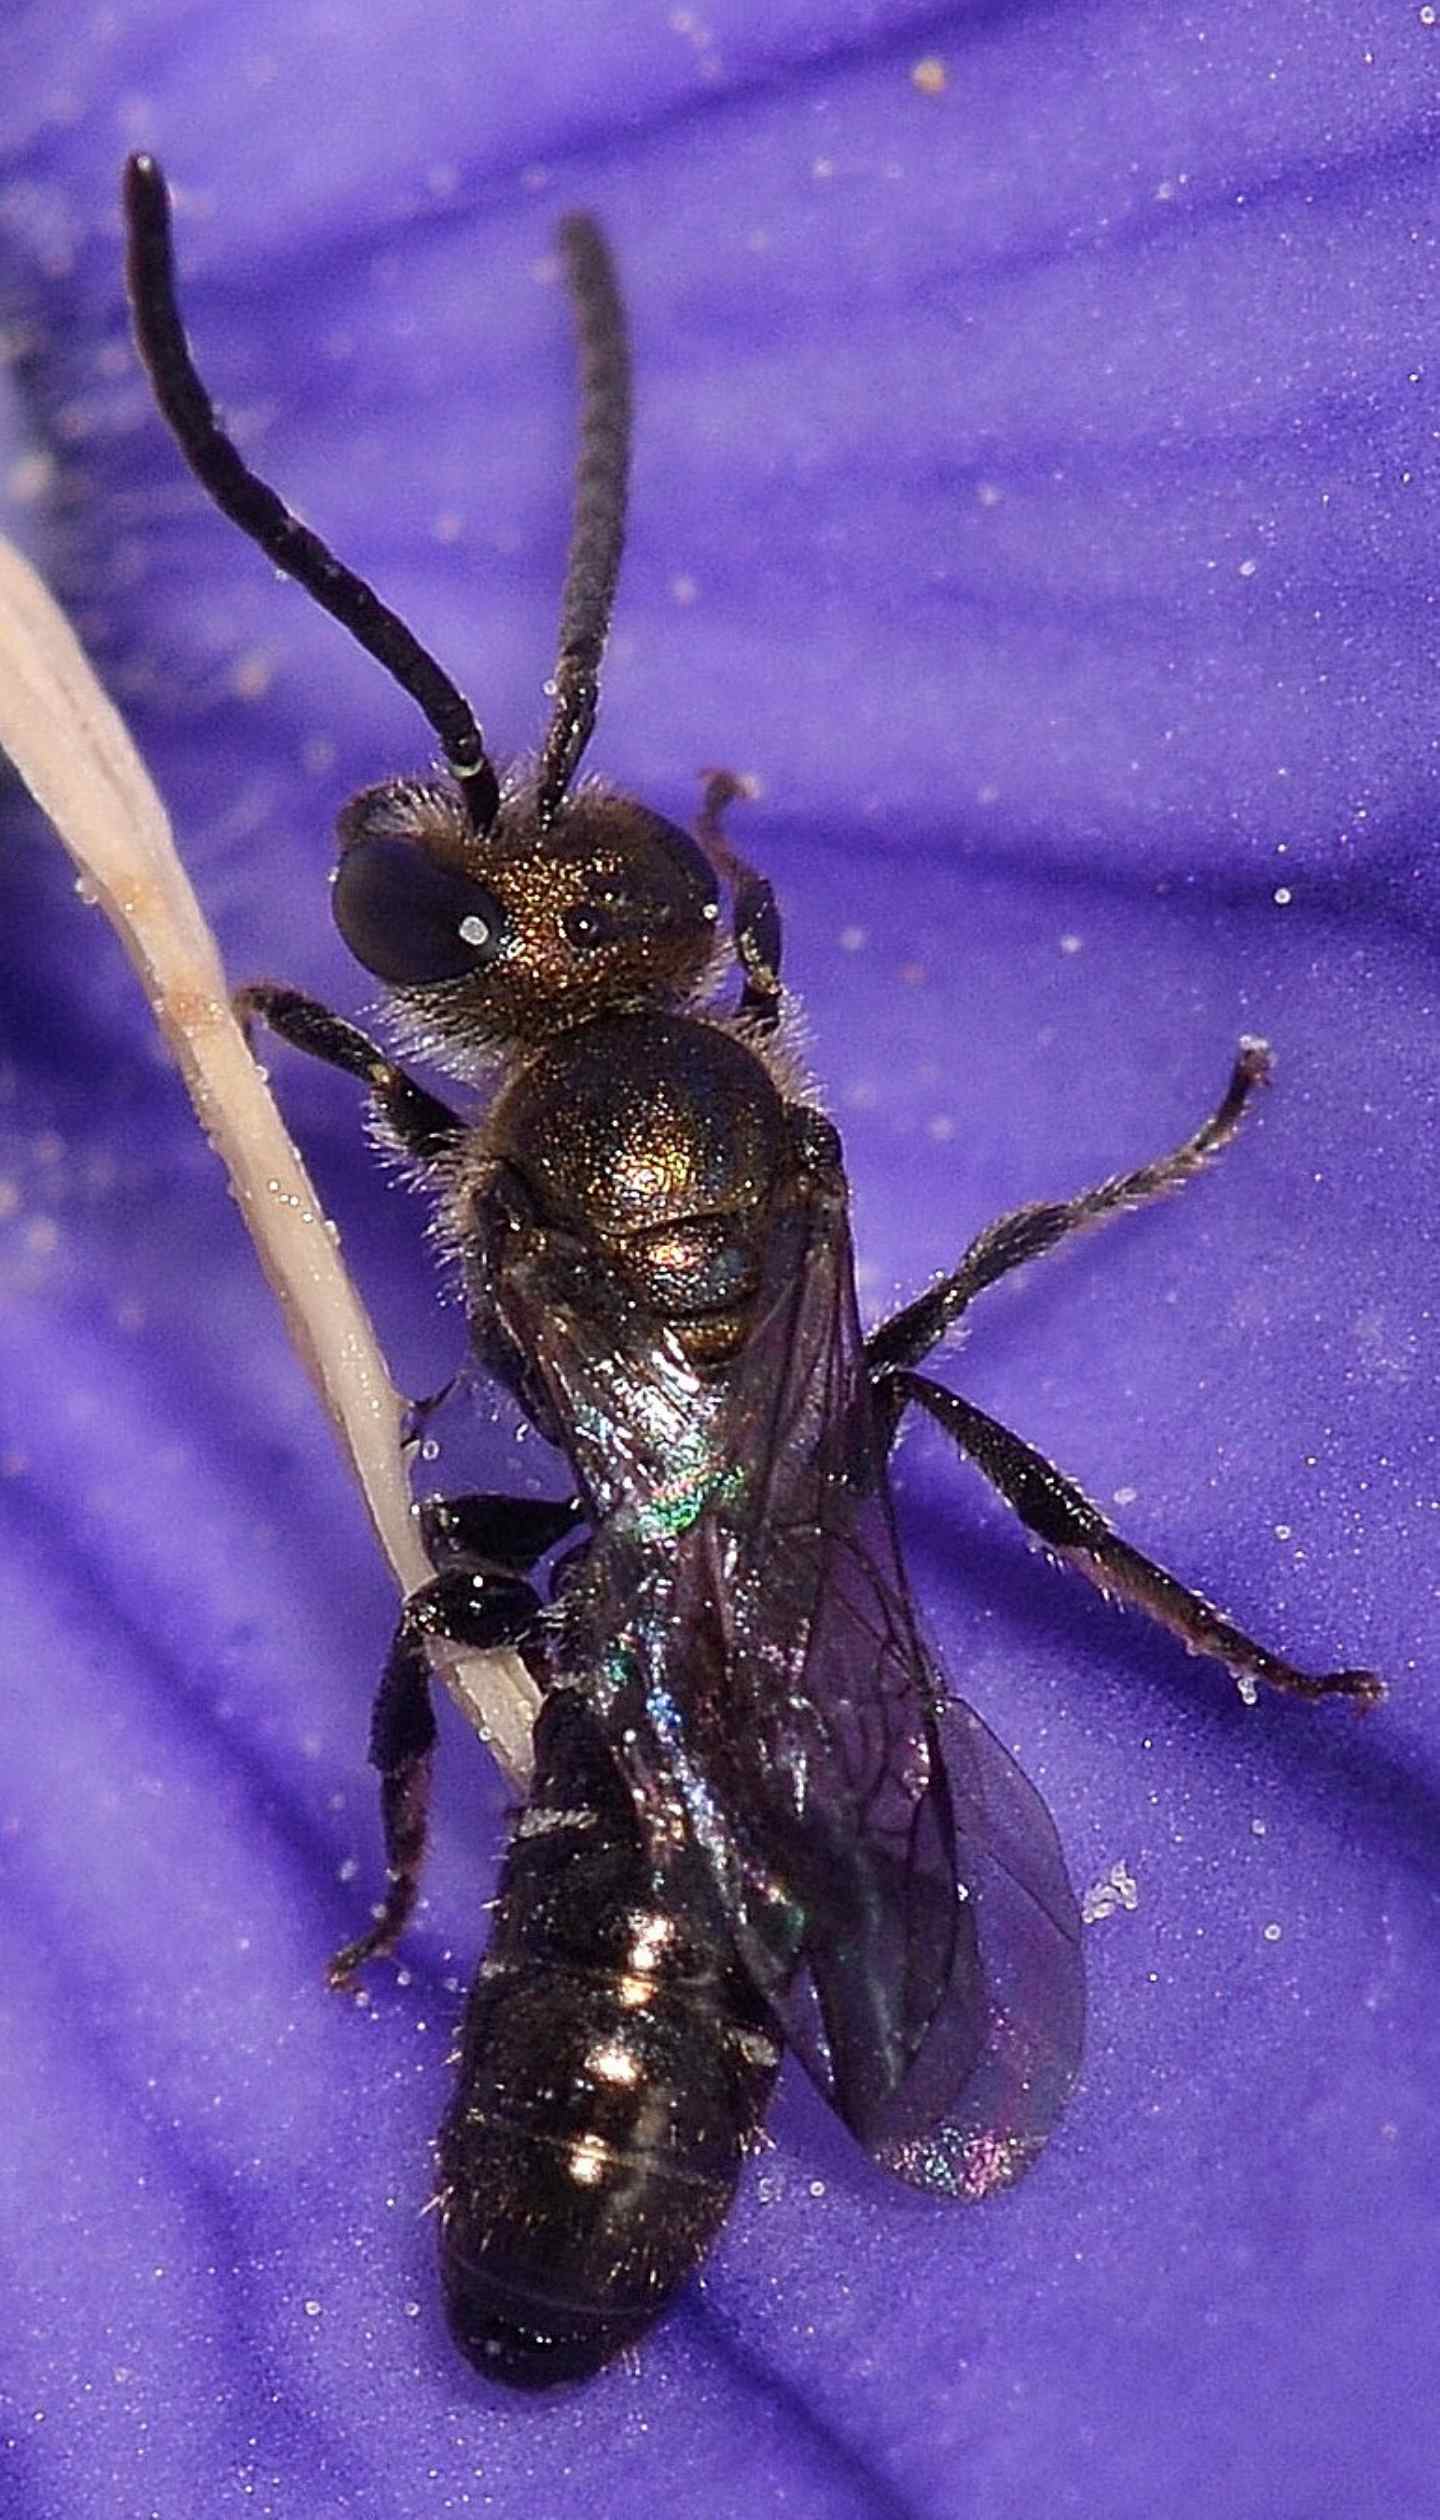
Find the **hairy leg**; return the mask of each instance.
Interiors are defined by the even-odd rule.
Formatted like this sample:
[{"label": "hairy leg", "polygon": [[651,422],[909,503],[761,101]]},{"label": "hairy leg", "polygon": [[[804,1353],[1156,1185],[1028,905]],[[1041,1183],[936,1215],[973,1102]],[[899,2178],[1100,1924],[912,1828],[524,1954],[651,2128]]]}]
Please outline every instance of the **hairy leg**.
[{"label": "hairy leg", "polygon": [[1047,1252],[1069,1236],[1173,1192],[1201,1172],[1234,1138],[1253,1089],[1269,1081],[1272,1066],[1267,1045],[1256,1039],[1241,1041],[1226,1090],[1216,1109],[1195,1132],[1170,1153],[1063,1202],[1030,1204],[1005,1214],[975,1238],[956,1269],[878,1327],[867,1342],[867,1358],[876,1372],[916,1366],[959,1319],[977,1294],[1016,1267]]},{"label": "hairy leg", "polygon": [[437,1162],[453,1151],[467,1133],[467,1125],[449,1106],[406,1074],[379,1045],[346,1020],[299,991],[258,982],[236,992],[232,1003],[248,1041],[254,1021],[259,1020],[289,1045],[335,1067],[365,1086],[382,1121],[405,1153],[421,1164]]},{"label": "hairy leg", "polygon": [[1304,1672],[1244,1634],[1200,1596],[1122,1539],[1079,1487],[1022,1439],[957,1394],[916,1373],[902,1372],[894,1377],[902,1399],[922,1406],[1000,1493],[1030,1531],[1106,1595],[1136,1607],[1177,1636],[1189,1652],[1214,1657],[1234,1675],[1244,1696],[1253,1700],[1259,1682],[1279,1692],[1308,1699],[1344,1697],[1368,1707],[1384,1696],[1384,1684],[1369,1670],[1345,1670],[1317,1675]]},{"label": "hairy leg", "polygon": [[433,1499],[422,1510],[422,1528],[442,1568],[406,1600],[383,1671],[372,1714],[370,1761],[379,1770],[387,1881],[384,1900],[371,1929],[336,1955],[328,1971],[331,1987],[348,1989],[364,1964],[393,1950],[414,1910],[426,1847],[430,1786],[436,1733],[427,1642],[438,1637],[482,1651],[519,1645],[533,1627],[541,1602],[524,1573],[575,1525],[579,1507],[496,1495]]}]

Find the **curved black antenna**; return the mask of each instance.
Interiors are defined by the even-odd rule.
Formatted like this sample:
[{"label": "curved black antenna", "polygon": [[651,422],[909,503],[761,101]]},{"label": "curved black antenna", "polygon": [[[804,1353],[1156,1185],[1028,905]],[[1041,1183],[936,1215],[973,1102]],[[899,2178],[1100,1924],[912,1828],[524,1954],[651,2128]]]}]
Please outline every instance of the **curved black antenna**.
[{"label": "curved black antenna", "polygon": [[168,192],[162,169],[151,156],[136,153],[125,165],[121,200],[127,235],[127,278],[137,344],[160,408],[193,471],[219,508],[356,639],[418,704],[440,741],[448,767],[460,783],[473,829],[483,834],[492,827],[499,809],[499,781],[471,706],[398,616],[382,603],[368,584],[337,561],[321,539],[290,512],[272,489],[252,472],[220,425],[190,354],[177,302]]},{"label": "curved black antenna", "polygon": [[552,822],[589,742],[598,706],[599,669],[608,633],[625,536],[631,421],[631,365],[625,315],[608,244],[593,217],[578,215],[563,219],[557,233],[579,335],[582,403],[575,509],[562,602],[558,655],[553,678],[555,705],[538,761],[537,815],[542,828]]}]

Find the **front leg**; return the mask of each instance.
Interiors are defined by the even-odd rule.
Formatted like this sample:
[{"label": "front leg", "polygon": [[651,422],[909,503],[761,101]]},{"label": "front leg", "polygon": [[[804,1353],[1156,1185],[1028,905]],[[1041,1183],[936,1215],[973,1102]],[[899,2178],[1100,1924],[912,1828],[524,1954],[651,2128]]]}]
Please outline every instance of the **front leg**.
[{"label": "front leg", "polygon": [[780,978],[783,930],[772,884],[733,850],[724,832],[724,814],[729,804],[753,794],[753,784],[725,770],[705,773],[705,783],[695,837],[729,887],[732,903],[732,937],[743,978],[741,998],[735,1012],[758,1033],[769,1033],[777,1027],[783,1000]]},{"label": "front leg", "polygon": [[1247,1699],[1253,1700],[1260,1681],[1276,1691],[1312,1700],[1346,1696],[1362,1707],[1377,1703],[1385,1694],[1383,1682],[1368,1670],[1345,1670],[1317,1675],[1305,1673],[1245,1635],[1200,1596],[1122,1539],[1079,1487],[1018,1436],[952,1391],[910,1371],[894,1375],[896,1411],[909,1400],[922,1406],[993,1485],[1032,1533],[1080,1572],[1106,1596],[1133,1605],[1179,1638],[1189,1653],[1216,1657],[1233,1675]]},{"label": "front leg", "polygon": [[465,1122],[445,1103],[406,1074],[383,1049],[351,1023],[299,991],[266,983],[255,983],[236,991],[232,1003],[248,1043],[254,1021],[259,1019],[288,1044],[348,1074],[366,1087],[379,1118],[402,1151],[420,1165],[436,1164],[455,1151],[467,1133]]}]

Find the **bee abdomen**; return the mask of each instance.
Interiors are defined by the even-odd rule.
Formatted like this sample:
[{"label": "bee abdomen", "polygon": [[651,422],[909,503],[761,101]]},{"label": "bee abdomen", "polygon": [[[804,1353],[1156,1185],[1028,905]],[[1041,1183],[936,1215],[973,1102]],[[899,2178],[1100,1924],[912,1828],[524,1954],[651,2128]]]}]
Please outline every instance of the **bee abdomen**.
[{"label": "bee abdomen", "polygon": [[758,1996],[732,1958],[653,1905],[630,1804],[579,1700],[563,1693],[547,1702],[537,1733],[537,1785],[508,1852],[490,1948],[467,2005],[457,2090],[439,2139],[442,2272],[449,2320],[458,2345],[481,2370],[515,2385],[542,2386],[587,2376],[641,2335],[693,2270],[720,2229],[769,2097],[781,2054]]}]

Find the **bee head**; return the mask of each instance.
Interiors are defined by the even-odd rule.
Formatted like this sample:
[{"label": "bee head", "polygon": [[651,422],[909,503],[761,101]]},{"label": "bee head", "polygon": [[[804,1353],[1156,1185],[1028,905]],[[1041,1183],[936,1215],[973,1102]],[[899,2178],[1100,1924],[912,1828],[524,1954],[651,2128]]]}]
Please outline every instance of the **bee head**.
[{"label": "bee head", "polygon": [[692,996],[715,955],[719,912],[716,877],[700,849],[679,827],[630,799],[588,784],[542,823],[532,777],[508,782],[490,829],[477,833],[459,790],[449,785],[394,780],[362,792],[342,811],[333,897],[334,916],[349,950],[437,1036],[456,1046],[540,1042],[604,1012],[683,1003]]}]

